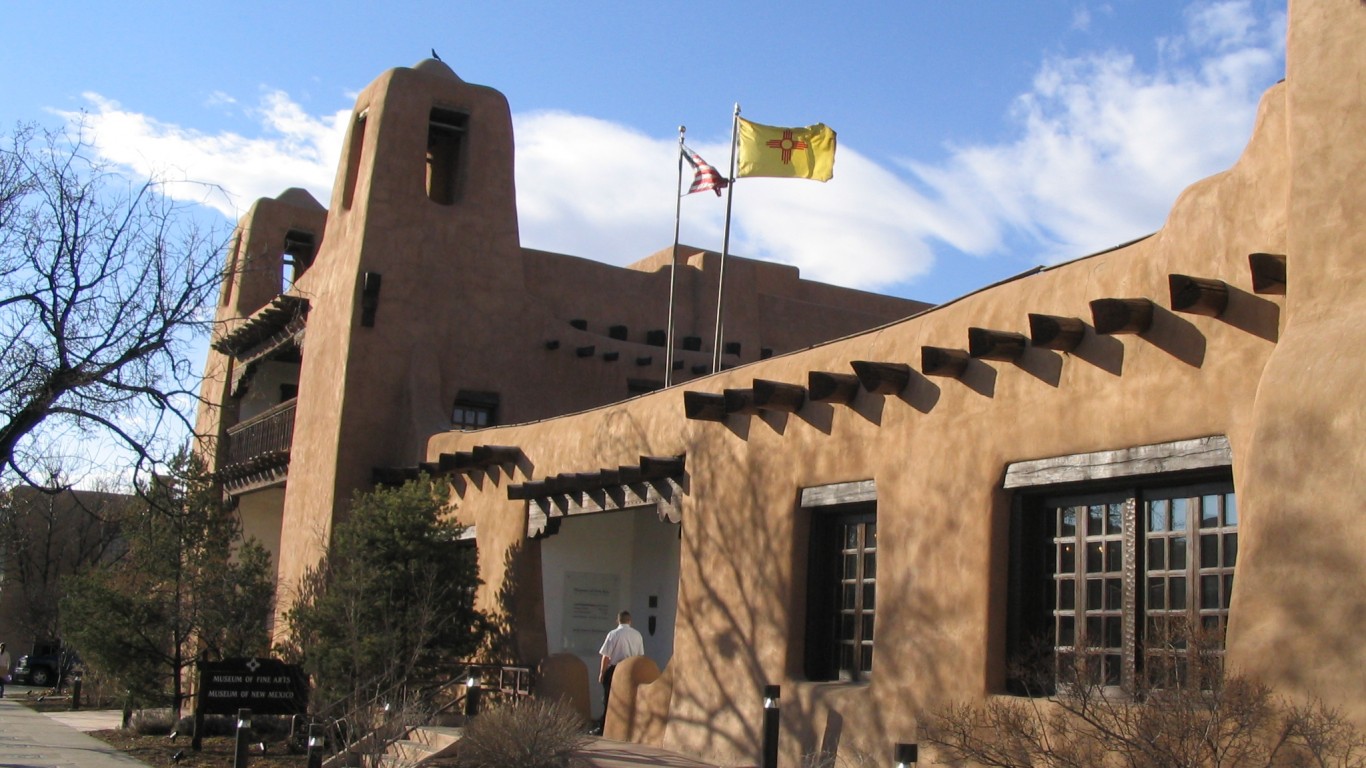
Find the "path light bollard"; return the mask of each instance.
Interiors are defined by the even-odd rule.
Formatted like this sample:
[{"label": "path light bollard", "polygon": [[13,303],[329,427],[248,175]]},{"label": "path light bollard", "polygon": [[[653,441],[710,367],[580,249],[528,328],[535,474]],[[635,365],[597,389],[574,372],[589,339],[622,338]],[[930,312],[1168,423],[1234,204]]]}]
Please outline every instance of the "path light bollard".
[{"label": "path light bollard", "polygon": [[246,768],[248,761],[248,750],[251,725],[251,709],[239,709],[235,735],[233,768]]},{"label": "path light bollard", "polygon": [[762,768],[778,768],[779,713],[780,685],[766,685],[764,688],[763,718]]},{"label": "path light bollard", "polygon": [[73,677],[71,700],[71,710],[79,710],[81,706],[82,684],[82,676],[78,674]]},{"label": "path light bollard", "polygon": [[918,745],[915,743],[897,743],[894,747],[894,768],[909,768],[918,762]]},{"label": "path light bollard", "polygon": [[317,723],[309,724],[307,747],[307,768],[322,768],[324,747],[324,740],[322,726]]},{"label": "path light bollard", "polygon": [[481,680],[478,671],[472,671],[466,681],[465,716],[470,719],[479,713],[479,709],[481,693]]}]

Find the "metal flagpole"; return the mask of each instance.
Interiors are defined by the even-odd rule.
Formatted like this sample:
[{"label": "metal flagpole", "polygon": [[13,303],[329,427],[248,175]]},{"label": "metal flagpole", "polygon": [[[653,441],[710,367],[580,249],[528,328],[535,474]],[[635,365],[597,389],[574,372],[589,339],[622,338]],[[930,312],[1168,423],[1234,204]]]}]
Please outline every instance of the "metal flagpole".
[{"label": "metal flagpole", "polygon": [[737,101],[734,106],[732,125],[731,154],[727,190],[727,201],[722,250],[718,281],[718,291],[712,373],[719,372],[722,351],[724,279],[726,261],[728,256],[733,195],[736,178],[736,172],[738,133],[738,117],[740,113],[740,106]]},{"label": "metal flagpole", "polygon": [[678,178],[676,186],[675,227],[671,256],[668,313],[666,331],[665,387],[671,386],[674,354],[674,320],[676,277],[676,264],[679,245],[682,191],[681,186],[683,179],[685,126],[681,125],[677,128],[679,132],[678,163]]}]

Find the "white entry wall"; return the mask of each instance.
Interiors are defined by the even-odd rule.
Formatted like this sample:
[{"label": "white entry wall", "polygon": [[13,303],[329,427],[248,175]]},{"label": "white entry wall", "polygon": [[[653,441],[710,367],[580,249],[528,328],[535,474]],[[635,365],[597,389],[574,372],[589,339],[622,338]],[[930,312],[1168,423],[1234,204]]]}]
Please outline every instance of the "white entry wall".
[{"label": "white entry wall", "polygon": [[594,717],[601,717],[601,689],[597,682],[599,659],[597,652],[607,632],[616,626],[617,611],[630,610],[635,628],[643,634],[646,654],[663,669],[672,656],[680,558],[679,525],[660,521],[655,506],[563,518],[559,531],[542,542],[541,551],[549,653],[572,652],[588,665]]}]

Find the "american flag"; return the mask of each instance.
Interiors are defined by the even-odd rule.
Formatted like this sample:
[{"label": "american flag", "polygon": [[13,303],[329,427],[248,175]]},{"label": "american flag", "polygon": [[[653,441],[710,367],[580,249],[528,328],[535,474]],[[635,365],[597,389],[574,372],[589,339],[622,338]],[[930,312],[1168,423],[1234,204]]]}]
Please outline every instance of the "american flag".
[{"label": "american flag", "polygon": [[714,167],[709,164],[695,152],[684,145],[682,148],[685,158],[695,171],[694,179],[686,194],[690,194],[701,191],[712,190],[719,196],[728,183]]}]

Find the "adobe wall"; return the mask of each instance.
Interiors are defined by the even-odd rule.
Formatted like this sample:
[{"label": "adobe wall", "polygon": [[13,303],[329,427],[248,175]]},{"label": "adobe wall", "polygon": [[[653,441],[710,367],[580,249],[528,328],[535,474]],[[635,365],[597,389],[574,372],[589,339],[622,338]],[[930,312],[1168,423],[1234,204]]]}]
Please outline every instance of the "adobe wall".
[{"label": "adobe wall", "polygon": [[[891,743],[916,739],[916,714],[955,699],[977,699],[1003,686],[1008,517],[1011,500],[1001,481],[1010,462],[1218,435],[1230,439],[1243,538],[1231,609],[1230,658],[1247,671],[1329,699],[1363,722],[1363,611],[1360,504],[1365,448],[1357,323],[1363,315],[1363,217],[1360,77],[1365,6],[1346,0],[1292,5],[1290,84],[1277,85],[1263,97],[1252,141],[1234,168],[1186,189],[1160,232],[1140,242],[1000,285],[882,329],[734,370],[635,400],[541,423],[432,437],[427,458],[487,444],[520,446],[526,457],[511,477],[497,471],[460,486],[458,517],[478,526],[485,605],[495,606],[508,581],[500,566],[503,553],[525,541],[526,502],[507,500],[508,484],[636,462],[641,455],[686,454],[682,565],[674,656],[665,674],[674,682],[663,745],[724,762],[758,759],[761,686],[783,683],[783,760],[795,761],[818,746],[829,723],[843,721],[842,749],[884,756]],[[851,360],[902,362],[919,371],[921,345],[964,348],[968,326],[1028,333],[1026,313],[1084,317],[1093,299],[1150,297],[1158,306],[1152,328],[1141,336],[1088,336],[1071,354],[1031,348],[1018,363],[974,361],[960,379],[918,375],[900,397],[861,393],[851,406],[809,403],[796,414],[731,415],[724,424],[684,419],[683,389],[745,388],[756,378],[805,384],[808,371],[850,372]],[[871,684],[859,685],[801,682],[805,543],[797,500],[804,487],[869,479],[877,483],[879,546],[876,652]],[[1168,276],[1173,273],[1220,279],[1232,286],[1229,308],[1219,319],[1169,311]],[[1251,252],[1288,253],[1292,288],[1287,297],[1254,294],[1247,260]],[[518,621],[537,621],[537,582],[519,584]]]},{"label": "adobe wall", "polygon": [[1239,613],[1231,619],[1229,659],[1290,693],[1320,696],[1346,709],[1358,722],[1366,722],[1366,593],[1366,530],[1361,513],[1366,492],[1366,408],[1362,376],[1366,329],[1366,159],[1362,138],[1366,133],[1366,4],[1353,0],[1292,0],[1287,62],[1290,158],[1287,233],[1290,275],[1284,333],[1262,376],[1253,412],[1255,430],[1240,477],[1249,524],[1239,565]]}]

